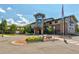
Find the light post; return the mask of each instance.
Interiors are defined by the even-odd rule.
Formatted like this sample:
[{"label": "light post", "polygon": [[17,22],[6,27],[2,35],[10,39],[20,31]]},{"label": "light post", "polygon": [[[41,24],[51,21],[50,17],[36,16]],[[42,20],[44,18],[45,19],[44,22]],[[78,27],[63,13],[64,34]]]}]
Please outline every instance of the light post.
[{"label": "light post", "polygon": [[67,40],[65,40],[65,19],[63,17],[63,38],[65,43],[68,44]]},{"label": "light post", "polygon": [[65,24],[64,13],[64,6],[62,4],[62,14],[63,26],[63,38],[65,43],[68,44],[68,43],[65,39]]}]

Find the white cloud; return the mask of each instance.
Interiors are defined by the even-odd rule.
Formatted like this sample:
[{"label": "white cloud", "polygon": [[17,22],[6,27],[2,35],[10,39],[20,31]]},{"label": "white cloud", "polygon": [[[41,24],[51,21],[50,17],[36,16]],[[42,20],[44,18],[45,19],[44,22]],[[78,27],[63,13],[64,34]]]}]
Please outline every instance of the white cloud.
[{"label": "white cloud", "polygon": [[24,15],[20,14],[16,14],[17,16],[22,17]]},{"label": "white cloud", "polygon": [[23,21],[26,21],[26,18],[22,17],[18,17]]},{"label": "white cloud", "polygon": [[23,15],[21,14],[16,14],[21,20],[16,21],[20,24],[18,25],[24,25],[29,24],[29,22],[27,18],[23,17]]},{"label": "white cloud", "polygon": [[7,10],[12,10],[12,8],[10,7],[8,7]]},{"label": "white cloud", "polygon": [[19,18],[22,19],[17,21],[17,22],[13,20],[15,19],[11,18],[6,19],[8,23],[8,25],[15,24],[18,26],[23,26],[29,23],[26,19],[27,18],[21,17]]},{"label": "white cloud", "polygon": [[25,17],[24,18],[22,14],[16,14],[19,18],[20,20],[15,21],[13,18],[9,18],[7,19],[8,25],[15,24],[18,26],[23,26],[29,24],[29,20]]},{"label": "white cloud", "polygon": [[5,13],[8,11],[6,10],[13,10],[11,9],[13,8],[9,7],[5,10],[2,8],[0,8],[0,12]]},{"label": "white cloud", "polygon": [[29,23],[28,19],[27,19],[24,17],[19,17],[22,21],[23,22],[27,24]]},{"label": "white cloud", "polygon": [[7,19],[6,19],[9,25],[11,24],[15,24],[15,22],[13,18],[9,18]]},{"label": "white cloud", "polygon": [[0,8],[0,12],[5,13],[7,12],[3,9],[1,8]]}]

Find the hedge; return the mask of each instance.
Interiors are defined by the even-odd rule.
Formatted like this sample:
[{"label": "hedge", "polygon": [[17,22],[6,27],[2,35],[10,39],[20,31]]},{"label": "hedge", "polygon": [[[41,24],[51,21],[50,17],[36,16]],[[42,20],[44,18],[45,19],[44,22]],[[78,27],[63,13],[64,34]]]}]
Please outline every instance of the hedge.
[{"label": "hedge", "polygon": [[43,37],[37,36],[33,36],[26,38],[26,41],[29,42],[34,42],[43,41]]}]

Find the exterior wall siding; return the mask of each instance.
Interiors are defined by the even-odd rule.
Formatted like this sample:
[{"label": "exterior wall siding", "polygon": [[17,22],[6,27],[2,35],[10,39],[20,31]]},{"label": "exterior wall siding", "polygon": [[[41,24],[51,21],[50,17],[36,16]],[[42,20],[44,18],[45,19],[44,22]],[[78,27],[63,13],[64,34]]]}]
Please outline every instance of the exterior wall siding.
[{"label": "exterior wall siding", "polygon": [[76,27],[76,23],[73,19],[72,17],[68,17],[67,19],[66,17],[67,29],[68,33],[75,33],[76,32],[76,28],[74,27]]},{"label": "exterior wall siding", "polygon": [[[74,33],[76,32],[76,27],[77,23],[72,16],[69,16],[64,18],[65,20],[65,34]],[[53,26],[51,27],[56,26],[56,31],[60,32],[60,34],[63,34],[64,30],[64,23],[62,19],[63,18],[58,18],[60,19],[55,19],[51,21],[44,22],[43,26],[44,24],[44,31],[47,25],[48,26]],[[32,28],[36,27],[35,26],[35,24],[32,24]],[[44,19],[44,21],[45,21],[45,20]],[[72,24],[72,22],[73,22],[73,23]]]}]

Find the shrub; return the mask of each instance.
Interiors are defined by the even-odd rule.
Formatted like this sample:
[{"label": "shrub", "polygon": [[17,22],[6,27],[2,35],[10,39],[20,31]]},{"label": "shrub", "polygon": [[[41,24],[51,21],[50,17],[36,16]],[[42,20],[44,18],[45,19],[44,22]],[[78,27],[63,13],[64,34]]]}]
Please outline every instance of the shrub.
[{"label": "shrub", "polygon": [[79,32],[79,28],[77,28],[77,32]]},{"label": "shrub", "polygon": [[27,32],[24,34],[29,35],[33,35],[33,33],[29,33]]},{"label": "shrub", "polygon": [[31,25],[28,25],[24,27],[24,33],[33,33],[33,28],[32,30]]},{"label": "shrub", "polygon": [[46,28],[44,33],[47,34],[51,34],[55,31],[54,30],[51,26],[50,26],[46,27]]},{"label": "shrub", "polygon": [[37,36],[33,36],[26,38],[26,41],[29,42],[34,42],[43,41],[43,37]]}]

